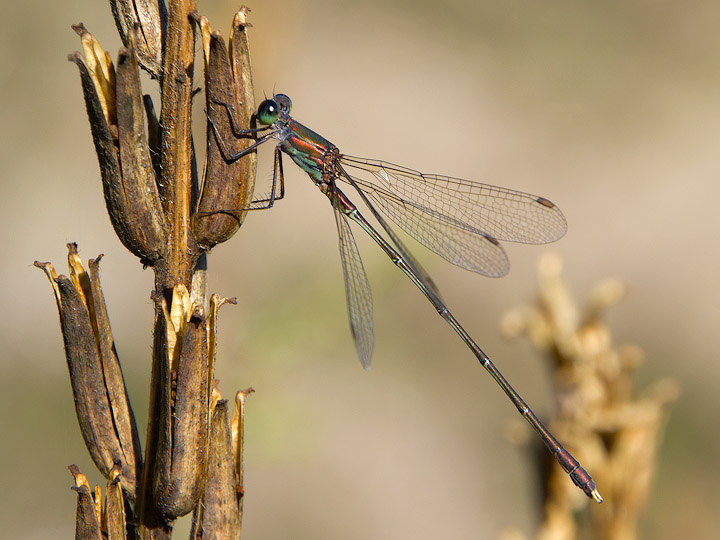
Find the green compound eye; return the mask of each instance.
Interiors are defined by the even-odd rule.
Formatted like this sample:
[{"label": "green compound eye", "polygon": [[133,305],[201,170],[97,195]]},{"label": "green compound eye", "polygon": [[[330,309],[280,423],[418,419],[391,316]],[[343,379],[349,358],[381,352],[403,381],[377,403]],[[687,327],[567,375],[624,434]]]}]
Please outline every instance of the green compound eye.
[{"label": "green compound eye", "polygon": [[261,103],[258,109],[257,118],[260,123],[264,125],[271,125],[277,120],[280,112],[280,107],[274,100],[268,99]]}]

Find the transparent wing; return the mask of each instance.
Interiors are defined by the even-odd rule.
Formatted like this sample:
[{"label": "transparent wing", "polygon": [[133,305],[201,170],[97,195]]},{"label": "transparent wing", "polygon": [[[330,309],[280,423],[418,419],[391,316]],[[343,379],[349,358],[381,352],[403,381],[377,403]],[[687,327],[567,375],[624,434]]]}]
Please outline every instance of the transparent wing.
[{"label": "transparent wing", "polygon": [[[425,176],[413,172],[416,176],[403,176],[405,169],[376,168],[366,163],[382,163],[363,160],[364,166],[360,167],[359,158],[342,157],[344,166],[349,158],[349,169],[342,171],[349,176],[349,171],[361,169],[369,172],[387,186],[392,184],[384,178],[394,178],[391,173],[402,179],[407,192],[415,191],[412,197],[404,198],[392,191],[356,175],[349,178],[338,177],[362,192],[372,201],[372,205],[378,208],[403,230],[422,244],[455,265],[491,277],[501,277],[509,272],[509,259],[495,236],[451,214],[461,215],[463,206],[471,214],[472,201],[457,193],[451,193],[446,184],[444,198],[451,202],[442,207],[440,199],[434,200],[428,193],[439,198],[443,196],[443,192],[423,183]],[[418,189],[410,190],[412,182],[418,184]],[[475,210],[475,214],[482,212],[484,208],[480,207]],[[504,219],[494,216],[496,222]]]},{"label": "transparent wing", "polygon": [[464,229],[473,234],[485,235],[494,239],[533,244],[553,242],[563,236],[567,229],[565,218],[559,208],[545,198],[513,190],[445,176],[424,174],[410,169],[376,160],[347,156],[342,156],[341,161],[355,179],[354,168],[369,172],[371,176],[368,180],[359,179],[364,190],[376,198],[392,195],[396,200],[389,203],[397,207],[396,216],[402,221],[406,208],[408,212],[409,229],[413,228],[419,214],[429,215],[441,226],[445,224],[456,229]]},{"label": "transparent wing", "polygon": [[[434,281],[425,269],[406,247],[395,232],[369,200],[364,191],[359,187],[354,179],[347,174],[347,171],[341,168],[341,174],[344,175],[344,180],[355,188],[361,198],[387,235],[392,246],[395,251],[406,263],[415,277],[427,291],[426,294],[430,296],[434,296],[438,302],[442,302],[440,293]],[[352,213],[349,217],[353,219],[372,237],[375,238],[373,233],[377,234],[361,215],[359,220],[355,220]],[[360,214],[357,209],[335,185],[334,190],[334,194],[340,204],[342,196],[347,202],[344,206],[352,205],[356,214]],[[394,254],[388,253],[392,260]]]},{"label": "transparent wing", "polygon": [[372,294],[365,270],[351,229],[346,217],[341,208],[335,195],[332,201],[338,231],[340,252],[343,271],[347,305],[351,332],[358,355],[364,368],[369,370],[374,343]]}]

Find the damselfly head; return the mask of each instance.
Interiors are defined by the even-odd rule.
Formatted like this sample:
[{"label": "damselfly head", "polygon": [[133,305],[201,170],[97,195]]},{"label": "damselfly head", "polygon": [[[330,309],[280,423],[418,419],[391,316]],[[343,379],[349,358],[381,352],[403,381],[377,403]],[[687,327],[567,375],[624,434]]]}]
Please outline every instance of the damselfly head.
[{"label": "damselfly head", "polygon": [[258,108],[257,117],[258,121],[265,125],[271,125],[278,119],[281,114],[287,116],[291,111],[292,107],[292,103],[289,97],[283,94],[275,94],[272,99],[267,99],[262,102]]}]

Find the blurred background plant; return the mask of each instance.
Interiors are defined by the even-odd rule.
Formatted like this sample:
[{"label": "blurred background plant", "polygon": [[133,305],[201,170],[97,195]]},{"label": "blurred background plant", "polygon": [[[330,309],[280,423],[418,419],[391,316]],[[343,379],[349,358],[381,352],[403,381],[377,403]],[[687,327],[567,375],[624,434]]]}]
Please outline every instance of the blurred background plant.
[{"label": "blurred background plant", "polygon": [[[643,351],[635,346],[615,346],[606,321],[609,309],[625,296],[625,287],[617,280],[603,280],[595,286],[584,306],[579,307],[562,275],[562,258],[549,252],[541,258],[538,274],[539,290],[536,301],[508,312],[503,319],[503,332],[510,337],[525,335],[547,359],[550,367],[555,405],[548,427],[571,449],[594,475],[605,493],[605,507],[596,508],[580,498],[562,481],[564,473],[543,454],[541,446],[530,440],[536,460],[542,494],[542,520],[536,538],[543,540],[558,540],[578,538],[612,540],[633,540],[638,538],[638,525],[651,496],[658,463],[658,455],[670,405],[678,396],[678,386],[672,378],[663,377],[641,391],[635,388],[636,371],[643,362]],[[523,538],[518,531],[508,532],[508,538]],[[585,507],[584,516],[577,512]]]},{"label": "blurred background plant", "polygon": [[[720,369],[713,339],[719,322],[716,242],[720,131],[719,4],[706,0],[660,5],[637,1],[598,5],[558,0],[536,5],[465,1],[334,2],[265,0],[251,7],[251,41],[257,97],[280,90],[294,98],[294,115],[350,153],[385,159],[423,170],[484,181],[542,194],[560,205],[569,220],[569,233],[557,246],[567,261],[566,278],[575,291],[586,291],[603,276],[618,276],[628,289],[627,299],[607,316],[616,343],[636,343],[647,356],[636,385],[641,389],[668,375],[683,388],[667,425],[657,473],[639,529],[643,539],[714,538],[720,522],[719,468],[712,465],[720,450],[716,421],[720,397],[715,388]],[[213,252],[214,277],[209,289],[240,300],[222,316],[223,354],[218,360],[223,393],[252,384],[256,390],[247,422],[245,533],[266,538],[488,538],[511,526],[530,537],[539,521],[536,464],[501,436],[516,412],[413,288],[374,247],[359,239],[375,294],[377,341],[373,370],[366,375],[358,365],[347,328],[334,226],[328,205],[299,171],[287,171],[288,195],[273,211],[253,214],[233,240]],[[2,229],[14,250],[2,265],[5,304],[14,308],[0,326],[4,443],[0,450],[6,487],[0,511],[6,537],[39,538],[72,536],[75,500],[66,466],[74,461],[86,472],[94,469],[78,434],[59,338],[44,279],[31,265],[36,258],[61,260],[67,241],[78,241],[87,256],[105,252],[102,280],[121,357],[142,359],[124,367],[130,398],[145,403],[148,394],[152,279],[117,241],[104,209],[97,166],[74,68],[64,58],[78,46],[70,24],[82,21],[110,51],[120,46],[106,3],[80,0],[40,4],[17,2],[6,6],[7,27],[2,36],[3,99],[0,147]],[[503,341],[497,327],[502,313],[532,296],[538,248],[509,247],[513,268],[508,278],[491,280],[461,272],[416,249],[459,318],[538,413],[547,417],[554,407],[550,379],[531,346]],[[211,20],[225,20],[239,5],[221,0],[203,6]],[[271,153],[260,152],[258,182],[269,181]],[[42,508],[43,519],[28,519],[28,508]]]}]

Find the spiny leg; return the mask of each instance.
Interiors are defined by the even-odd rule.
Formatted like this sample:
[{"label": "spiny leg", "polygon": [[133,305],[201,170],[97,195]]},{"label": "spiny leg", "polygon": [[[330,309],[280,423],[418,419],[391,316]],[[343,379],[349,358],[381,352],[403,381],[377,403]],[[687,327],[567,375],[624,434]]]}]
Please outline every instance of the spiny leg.
[{"label": "spiny leg", "polygon": [[[274,152],[274,159],[273,178],[271,188],[270,197],[262,199],[252,200],[247,210],[259,210],[272,208],[274,202],[284,198],[285,193],[282,154],[280,147],[276,145]],[[279,189],[279,193],[277,193],[278,187]]]},{"label": "spiny leg", "polygon": [[[235,116],[234,107],[227,103],[216,98],[211,98],[211,101],[216,104],[221,105],[226,111],[230,125],[234,135],[239,138],[249,135],[256,135],[256,134],[266,130],[271,129],[271,126],[265,126],[258,128],[257,127],[248,129],[244,129],[240,127]],[[255,113],[252,114],[253,122],[255,121]]]},{"label": "spiny leg", "polygon": [[[240,218],[240,214],[246,211],[261,210],[272,208],[275,201],[282,199],[285,193],[284,182],[284,176],[281,150],[277,145],[275,151],[273,176],[270,197],[251,201],[248,207],[240,209],[219,209],[211,211],[197,212],[201,215],[226,214],[238,219]],[[279,195],[277,192],[279,188]]]},{"label": "spiny leg", "polygon": [[[223,156],[223,159],[228,162],[233,162],[250,153],[263,143],[272,138],[275,132],[272,132],[264,135],[250,146],[236,153],[232,153],[228,148],[224,140],[220,134],[214,121],[208,116],[207,117],[208,121],[213,131],[216,140]],[[259,128],[254,132],[256,133],[262,128]]]}]

